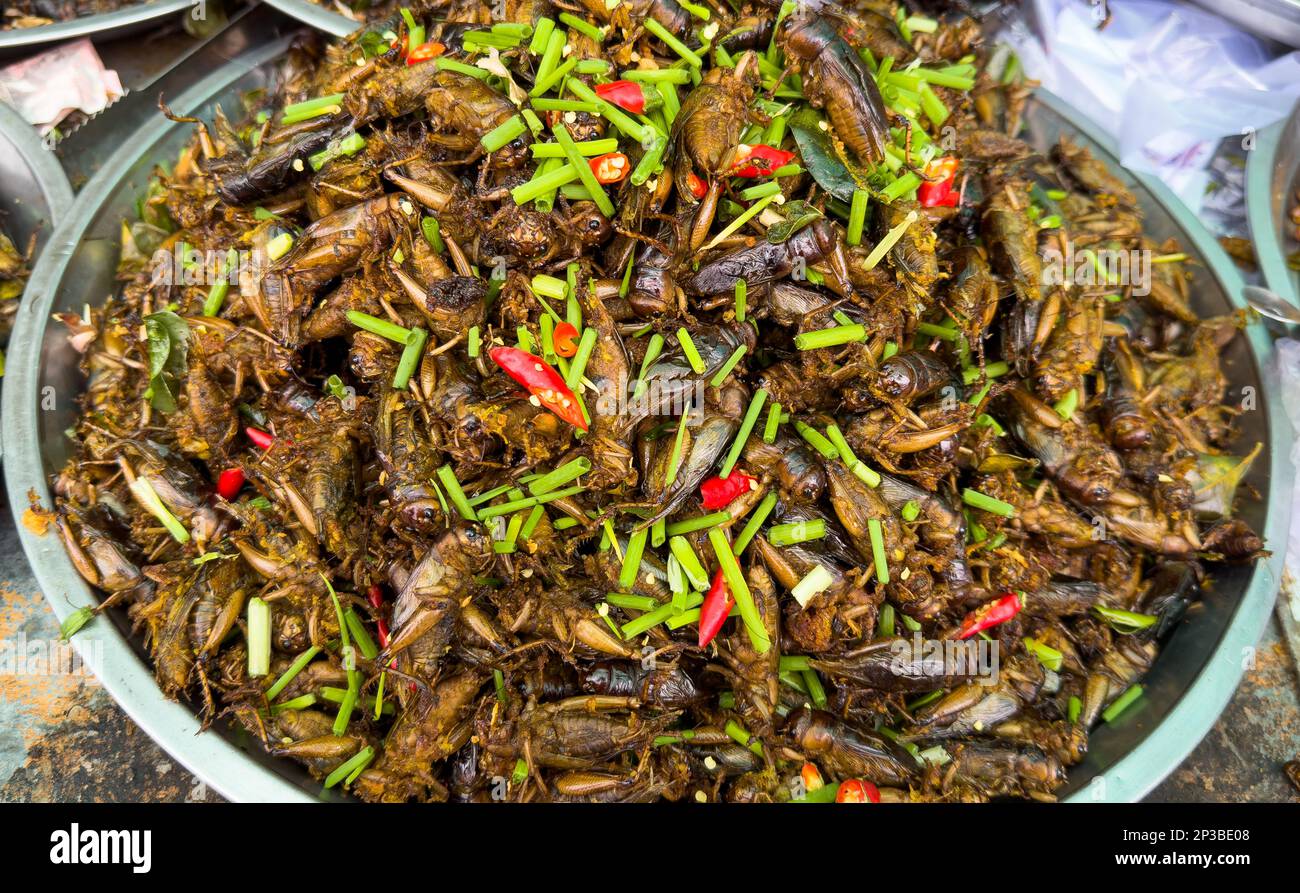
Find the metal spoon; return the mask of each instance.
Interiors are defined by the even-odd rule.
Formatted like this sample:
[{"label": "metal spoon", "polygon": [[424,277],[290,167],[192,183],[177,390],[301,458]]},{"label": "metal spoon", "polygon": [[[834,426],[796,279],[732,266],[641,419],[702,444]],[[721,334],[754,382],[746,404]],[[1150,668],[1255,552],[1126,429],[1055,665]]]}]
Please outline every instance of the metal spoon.
[{"label": "metal spoon", "polygon": [[1264,316],[1287,324],[1300,325],[1300,310],[1287,301],[1268,289],[1252,285],[1243,286],[1242,297],[1251,307]]}]

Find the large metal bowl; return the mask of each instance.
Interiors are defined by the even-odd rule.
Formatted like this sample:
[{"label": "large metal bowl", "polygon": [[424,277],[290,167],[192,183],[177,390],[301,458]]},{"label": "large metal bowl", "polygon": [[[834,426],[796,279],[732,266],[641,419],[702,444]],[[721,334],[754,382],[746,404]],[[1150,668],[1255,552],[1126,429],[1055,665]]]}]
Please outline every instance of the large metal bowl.
[{"label": "large metal bowl", "polygon": [[1300,273],[1287,267],[1286,255],[1300,250],[1300,244],[1291,236],[1292,228],[1286,224],[1294,193],[1300,186],[1300,102],[1290,115],[1260,132],[1255,147],[1249,154],[1247,165],[1247,217],[1261,274],[1268,288],[1295,305],[1300,306]]},{"label": "large metal bowl", "polygon": [[127,36],[153,26],[157,19],[177,13],[194,5],[197,0],[151,0],[148,2],[127,6],[111,12],[81,17],[74,20],[29,28],[0,31],[0,61],[7,61],[34,53],[50,44],[85,36],[103,38]]},{"label": "large metal bowl", "polygon": [[265,4],[273,7],[285,14],[323,32],[340,37],[349,35],[364,24],[326,7],[308,0],[262,0]]},{"label": "large metal bowl", "polygon": [[72,204],[73,196],[68,179],[52,152],[47,150],[35,129],[7,105],[0,103],[0,225],[20,249],[25,249],[35,235],[37,251],[43,247]]},{"label": "large metal bowl", "polygon": [[[1146,681],[1147,694],[1117,721],[1095,731],[1088,760],[1071,772],[1070,799],[1127,801],[1140,798],[1176,766],[1207,731],[1232,694],[1279,588],[1282,546],[1288,534],[1291,469],[1287,463],[1288,427],[1266,378],[1273,350],[1262,328],[1253,327],[1226,350],[1223,362],[1234,387],[1254,387],[1261,411],[1243,414],[1244,442],[1266,444],[1248,481],[1265,497],[1242,512],[1277,551],[1253,566],[1226,569],[1171,639]],[[35,270],[18,323],[8,385],[14,396],[4,407],[2,424],[11,457],[4,470],[11,506],[20,516],[32,492],[49,507],[48,478],[70,454],[63,432],[75,418],[74,398],[83,386],[74,355],[61,331],[49,323],[51,311],[101,302],[113,289],[120,219],[129,215],[155,161],[172,158],[191,132],[188,127],[157,118],[133,135],[89,182]],[[85,653],[92,645],[102,648],[100,678],[126,711],[178,761],[228,798],[242,800],[302,800],[318,794],[295,765],[266,758],[228,729],[201,735],[192,710],[162,698],[143,655],[126,634],[120,618],[102,618],[73,640]],[[1156,238],[1174,235],[1206,269],[1197,279],[1198,308],[1207,315],[1239,306],[1240,279],[1220,248],[1161,185],[1127,177],[1141,200]],[[19,531],[36,576],[58,617],[97,601],[53,535],[37,536],[20,524]],[[241,58],[171,102],[177,113],[208,115],[218,99],[232,107],[235,92],[265,81],[275,46]],[[1113,163],[1092,126],[1044,95],[1026,111],[1032,137],[1043,148],[1065,132],[1089,145]],[[56,408],[42,412],[37,396],[48,386],[58,395]]]}]

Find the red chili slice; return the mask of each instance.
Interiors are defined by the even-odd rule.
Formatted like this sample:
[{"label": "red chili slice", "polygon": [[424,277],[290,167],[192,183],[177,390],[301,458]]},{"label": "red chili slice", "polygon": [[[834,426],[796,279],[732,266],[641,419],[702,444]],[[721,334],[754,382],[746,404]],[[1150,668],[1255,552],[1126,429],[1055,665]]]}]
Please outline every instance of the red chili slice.
[{"label": "red chili slice", "polygon": [[245,433],[252,442],[258,447],[263,450],[270,449],[276,440],[275,436],[269,433],[250,426],[245,428]]},{"label": "red chili slice", "polygon": [[624,154],[619,152],[614,152],[589,159],[589,164],[598,181],[606,185],[618,183],[630,173],[631,167],[628,157]]},{"label": "red chili slice", "polygon": [[445,52],[447,46],[437,41],[430,41],[420,45],[407,54],[406,62],[408,66],[438,58]]},{"label": "red chili slice", "polygon": [[731,171],[731,175],[744,178],[754,178],[768,176],[774,171],[786,165],[795,158],[795,154],[763,144],[739,144]]},{"label": "red chili slice", "polygon": [[881,803],[879,790],[873,783],[860,779],[849,779],[842,782],[839,787],[836,796],[836,803]]},{"label": "red chili slice", "polygon": [[557,324],[554,329],[553,340],[555,351],[560,357],[571,358],[576,354],[578,346],[578,331],[572,323],[565,321]]},{"label": "red chili slice", "polygon": [[952,191],[960,162],[955,156],[944,156],[930,160],[924,170],[925,180],[917,189],[917,200],[923,207],[956,206],[958,195]]},{"label": "red chili slice", "polygon": [[1014,593],[1007,593],[999,599],[982,606],[971,613],[963,620],[957,634],[956,638],[964,640],[982,631],[1010,620],[1020,612],[1022,605],[1018,596]]},{"label": "red chili slice", "polygon": [[727,478],[715,477],[710,478],[701,483],[702,504],[705,509],[714,510],[724,508],[739,496],[753,488],[757,484],[757,479],[734,469]]},{"label": "red chili slice", "polygon": [[716,637],[735,603],[720,568],[715,574],[710,588],[700,608],[701,613],[698,625],[698,646],[703,648]]},{"label": "red chili slice", "polygon": [[242,469],[236,467],[225,470],[219,475],[216,488],[217,492],[224,500],[231,501],[236,497],[245,484],[245,475]]},{"label": "red chili slice", "polygon": [[553,413],[563,420],[585,432],[588,428],[576,397],[558,373],[540,358],[514,347],[502,346],[489,351],[489,357],[513,379],[536,397],[540,405]]},{"label": "red chili slice", "polygon": [[692,196],[697,199],[703,199],[708,192],[709,187],[706,181],[693,173],[688,173],[686,183],[687,187]]},{"label": "red chili slice", "polygon": [[597,96],[621,108],[634,114],[643,114],[647,108],[647,100],[646,93],[639,83],[625,80],[618,80],[612,82],[597,84],[594,89]]}]

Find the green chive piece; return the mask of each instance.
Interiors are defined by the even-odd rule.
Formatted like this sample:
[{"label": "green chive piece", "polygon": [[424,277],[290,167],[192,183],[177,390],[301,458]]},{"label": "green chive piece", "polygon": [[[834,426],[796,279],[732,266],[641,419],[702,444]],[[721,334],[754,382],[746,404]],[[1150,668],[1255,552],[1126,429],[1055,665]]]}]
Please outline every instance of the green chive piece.
[{"label": "green chive piece", "polygon": [[640,124],[611,103],[602,99],[586,84],[579,79],[569,79],[567,86],[569,90],[580,99],[597,104],[601,115],[623,133],[639,143],[645,144],[658,133],[653,126]]},{"label": "green chive piece", "polygon": [[619,577],[619,585],[624,589],[632,588],[637,579],[641,560],[648,536],[648,528],[643,528],[633,532],[629,538]]},{"label": "green chive piece", "polygon": [[798,433],[826,459],[835,459],[839,457],[840,453],[831,441],[811,426],[796,419],[793,423]]},{"label": "green chive piece", "polygon": [[868,194],[866,190],[856,188],[853,193],[850,208],[850,214],[846,237],[847,243],[852,246],[860,245],[863,231],[868,203]]},{"label": "green chive piece", "polygon": [[365,627],[359,615],[350,607],[343,614],[352,639],[355,643],[357,648],[365,659],[372,660],[378,655],[378,649]]},{"label": "green chive piece", "polygon": [[480,141],[484,150],[490,153],[499,150],[523,134],[528,127],[520,115],[514,115],[482,136]]},{"label": "green chive piece", "polygon": [[597,43],[603,43],[606,35],[606,29],[594,25],[568,12],[561,12],[558,17],[561,22],[587,36]]},{"label": "green chive piece", "polygon": [[661,334],[654,332],[647,343],[647,348],[636,381],[634,396],[639,397],[645,385],[645,378],[650,368],[658,358],[662,350],[665,340]]},{"label": "green chive piece", "polygon": [[1069,722],[1073,724],[1078,723],[1082,709],[1082,702],[1080,698],[1076,696],[1071,696],[1068,701],[1067,716]]},{"label": "green chive piece", "polygon": [[734,233],[763,211],[770,204],[780,196],[777,195],[769,195],[755,202],[747,209],[736,217],[704,246],[702,250],[707,250],[711,249]]},{"label": "green chive piece", "polygon": [[733,552],[737,557],[741,554],[754,537],[774,508],[778,498],[776,492],[769,492],[750,516],[741,532],[735,539],[733,543]]},{"label": "green chive piece", "polygon": [[903,520],[910,523],[916,521],[920,514],[920,504],[915,500],[909,500],[902,508],[900,513]]},{"label": "green chive piece", "polygon": [[437,474],[442,485],[458,512],[464,519],[472,521],[478,520],[475,510],[471,506],[451,466],[447,464],[439,468]]},{"label": "green chive piece", "polygon": [[321,651],[321,646],[313,645],[304,651],[292,662],[290,666],[265,693],[268,702],[274,700],[288,685]]},{"label": "green chive piece", "polygon": [[821,519],[812,519],[773,525],[768,532],[768,541],[775,546],[788,546],[823,538],[826,533],[825,521]]},{"label": "green chive piece", "polygon": [[718,511],[706,515],[689,518],[666,524],[666,532],[670,537],[710,529],[731,520],[731,514],[726,511]]},{"label": "green chive piece", "polygon": [[735,313],[737,322],[745,323],[747,306],[747,282],[743,279],[737,279],[735,287]]},{"label": "green chive piece", "polygon": [[934,337],[947,341],[956,341],[960,333],[953,328],[943,325],[938,325],[923,322],[917,324],[916,330],[918,334]]},{"label": "green chive piece", "polygon": [[484,69],[472,65],[468,65],[445,56],[440,56],[435,61],[435,67],[440,71],[451,71],[480,80],[487,80],[489,73]]},{"label": "green chive piece", "polygon": [[1159,621],[1158,616],[1134,612],[1094,604],[1093,610],[1100,618],[1107,621],[1113,628],[1122,633],[1133,633],[1150,627]]},{"label": "green chive piece", "polygon": [[1023,642],[1025,646],[1040,662],[1046,668],[1053,671],[1059,671],[1063,663],[1063,654],[1059,651],[1038,640],[1031,637],[1024,637]]},{"label": "green chive piece", "polygon": [[268,242],[266,248],[267,255],[270,260],[274,261],[279,259],[289,252],[294,243],[293,236],[288,233],[280,233]]},{"label": "green chive piece", "polygon": [[809,350],[826,348],[863,340],[867,337],[866,328],[860,324],[834,326],[826,329],[800,333],[794,339],[795,345],[798,350]]},{"label": "green chive piece", "polygon": [[740,615],[752,644],[759,653],[764,653],[771,647],[771,643],[743,574],[731,546],[722,530],[715,526],[708,531],[708,537],[713,547],[720,568],[739,610]]},{"label": "green chive piece", "polygon": [[699,590],[708,590],[710,583],[708,576],[696,553],[689,542],[683,536],[677,535],[668,539],[670,550],[677,560],[693,587]]},{"label": "green chive piece", "polygon": [[553,490],[565,484],[590,471],[591,463],[587,457],[579,457],[545,474],[533,481],[528,486],[529,492],[536,496],[540,496]]},{"label": "green chive piece", "polygon": [[747,442],[768,395],[766,390],[760,388],[754,394],[732,445],[721,468],[719,476],[725,478],[729,477]]},{"label": "green chive piece", "polygon": [[710,380],[710,385],[714,388],[719,388],[740,361],[745,355],[748,349],[746,345],[740,344],[732,353],[729,357]]},{"label": "green chive piece", "polygon": [[642,23],[646,29],[656,36],[683,59],[696,69],[702,68],[703,63],[700,57],[679,39],[668,31],[664,26],[654,19],[647,17]]},{"label": "green chive piece", "polygon": [[1079,405],[1079,394],[1077,388],[1073,388],[1052,406],[1053,408],[1062,419],[1067,421],[1073,416]]},{"label": "green chive piece", "polygon": [[542,17],[536,23],[528,51],[534,55],[542,54],[549,44],[550,37],[555,27],[555,21],[548,17]]},{"label": "green chive piece", "polygon": [[895,610],[892,604],[885,603],[880,610],[878,626],[879,635],[886,638],[893,637],[895,633]]},{"label": "green chive piece", "polygon": [[615,210],[611,201],[593,172],[589,163],[582,157],[565,125],[558,121],[551,129],[568,159],[571,167],[575,169],[581,182],[587,187],[602,214],[608,218],[614,216]]},{"label": "green chive piece", "polygon": [[686,424],[690,414],[689,409],[680,416],[672,450],[669,455],[668,466],[665,473],[665,487],[669,487],[674,483],[681,462],[683,446],[686,430]]},{"label": "green chive piece", "polygon": [[523,205],[539,197],[579,178],[579,174],[572,164],[564,164],[557,169],[545,172],[539,171],[532,179],[511,189],[511,196],[517,205]]},{"label": "green chive piece", "polygon": [[375,316],[357,311],[348,310],[345,315],[351,323],[359,328],[400,344],[407,344],[412,330],[403,327]]},{"label": "green chive piece", "polygon": [[540,496],[515,499],[504,503],[488,506],[478,511],[479,520],[485,521],[526,509],[531,509],[534,505],[544,504],[581,493],[587,489],[583,486],[576,486],[546,493]]},{"label": "green chive piece", "polygon": [[801,672],[802,677],[808,690],[809,695],[813,702],[814,706],[819,708],[824,707],[827,702],[827,695],[824,687],[821,682],[820,678],[814,670],[809,669]]},{"label": "green chive piece", "polygon": [[864,269],[869,270],[874,268],[884,256],[902,237],[906,231],[918,218],[917,212],[913,210],[908,212],[904,220],[892,228],[870,252],[862,265]]},{"label": "green chive piece", "polygon": [[1108,723],[1112,722],[1116,719],[1136,701],[1144,692],[1143,685],[1135,684],[1126,690],[1109,706],[1102,711],[1102,719]]},{"label": "green chive piece", "polygon": [[409,331],[405,347],[396,370],[392,384],[393,388],[399,390],[407,388],[411,378],[423,355],[428,336],[427,332],[421,328],[414,328]]},{"label": "green chive piece", "polygon": [[247,606],[247,633],[248,675],[252,678],[269,674],[271,644],[271,610],[269,604],[259,597],[249,598]]},{"label": "green chive piece", "polygon": [[964,488],[962,492],[962,499],[965,504],[974,508],[1004,517],[1010,518],[1016,515],[1015,507],[1010,504],[977,491],[970,488]]},{"label": "green chive piece", "polygon": [[877,581],[883,585],[889,583],[890,579],[882,525],[879,519],[871,518],[868,522],[868,529]]},{"label": "green chive piece", "polygon": [[481,336],[479,327],[477,325],[470,328],[469,332],[468,355],[472,358],[476,358],[480,355],[481,341]]},{"label": "green chive piece", "polygon": [[680,327],[676,334],[685,356],[695,374],[702,375],[707,368],[697,349],[689,332],[685,327]]},{"label": "green chive piece", "polygon": [[661,603],[657,601],[652,597],[626,593],[607,593],[604,600],[617,608],[635,610],[646,612],[661,607]]},{"label": "green chive piece", "polygon": [[368,745],[331,772],[325,779],[324,786],[327,790],[345,779],[352,780],[364,770],[375,757],[375,750],[373,746]]},{"label": "green chive piece", "polygon": [[1010,369],[1009,364],[1003,361],[997,361],[985,365],[982,370],[977,367],[969,367],[962,370],[963,383],[969,385],[982,378],[993,379],[1006,374]]},{"label": "green chive piece", "polygon": [[781,419],[781,403],[773,403],[769,408],[765,424],[764,432],[762,438],[765,443],[770,444],[774,444]]},{"label": "green chive piece", "polygon": [[[602,138],[588,141],[574,142],[580,153],[583,157],[593,157],[618,151],[618,140],[614,138]],[[557,143],[533,143],[530,147],[533,157],[537,159],[562,159],[567,157],[564,153],[563,148]],[[591,103],[575,103],[565,100],[547,100],[548,103],[567,103],[583,106],[583,108],[561,108],[557,106],[553,110],[595,111],[588,108]]]},{"label": "green chive piece", "polygon": [[183,544],[189,542],[191,537],[189,532],[181,522],[166,506],[156,492],[147,478],[137,478],[129,483],[129,488],[138,503],[160,522],[174,539]]}]

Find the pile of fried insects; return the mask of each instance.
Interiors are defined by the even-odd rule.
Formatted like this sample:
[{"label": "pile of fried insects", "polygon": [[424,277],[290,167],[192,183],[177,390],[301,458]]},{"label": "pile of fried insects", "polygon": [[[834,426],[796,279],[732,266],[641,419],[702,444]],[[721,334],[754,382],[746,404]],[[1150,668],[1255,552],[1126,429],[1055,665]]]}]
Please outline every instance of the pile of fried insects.
[{"label": "pile of fried insects", "polygon": [[[1149,239],[1134,194],[1083,147],[1065,139],[1039,153],[1017,137],[1031,93],[1013,54],[981,44],[979,23],[958,13],[925,15],[885,3],[584,2],[580,11],[538,0],[455,24],[406,8],[334,45],[294,44],[267,89],[242,95],[237,115],[196,120],[193,142],[157,176],[122,233],[121,290],[103,306],[61,315],[88,378],[70,460],[55,482],[57,530],[80,573],[128,616],[148,647],[162,692],[239,726],[331,787],[371,801],[975,801],[1004,796],[1051,800],[1097,726],[1141,706],[1143,675],[1216,564],[1253,561],[1264,544],[1232,510],[1258,447],[1236,447],[1220,357],[1241,321],[1197,316],[1193,262],[1177,245]],[[71,635],[97,611],[70,617]]]}]

